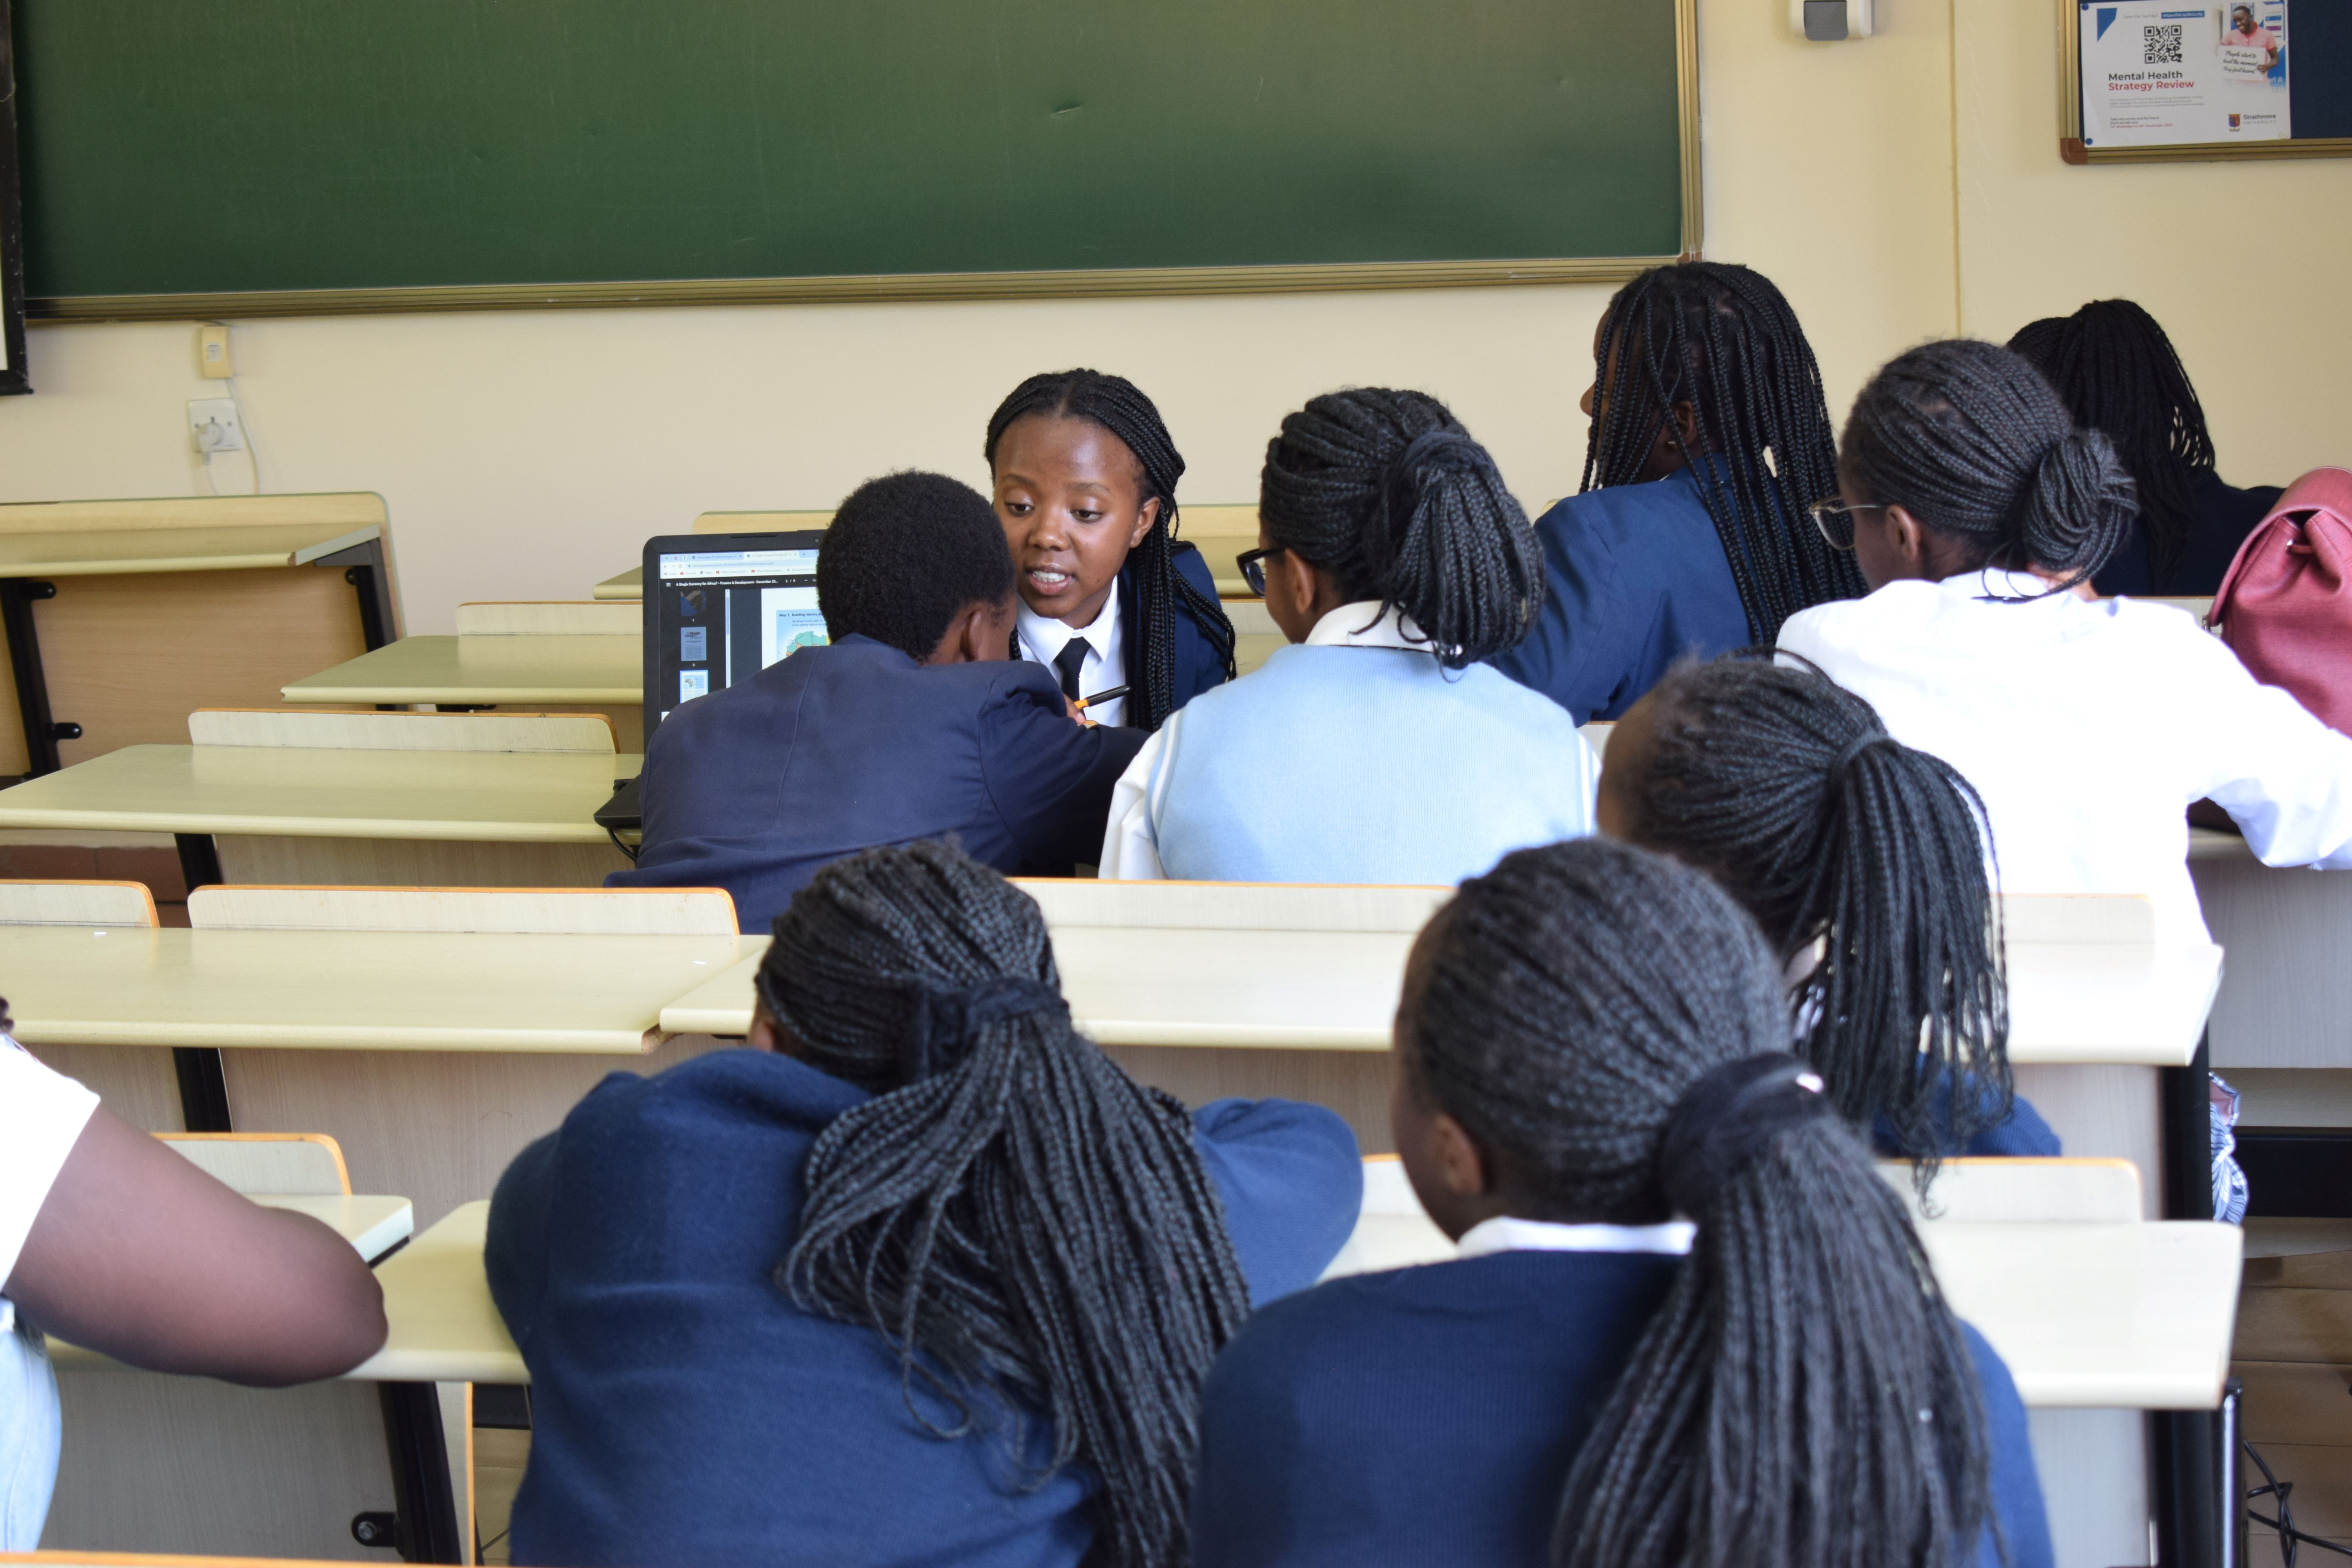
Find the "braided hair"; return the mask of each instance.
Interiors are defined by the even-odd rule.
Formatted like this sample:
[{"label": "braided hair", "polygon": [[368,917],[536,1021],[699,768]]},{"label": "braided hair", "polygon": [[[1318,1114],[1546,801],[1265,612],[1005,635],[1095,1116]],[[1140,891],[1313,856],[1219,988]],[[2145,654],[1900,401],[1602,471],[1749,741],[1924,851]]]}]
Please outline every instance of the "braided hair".
[{"label": "braided hair", "polygon": [[1649,733],[1612,754],[1634,758],[1639,773],[1610,782],[1629,816],[1628,838],[1709,873],[1757,921],[1782,967],[1820,943],[1820,958],[1793,996],[1805,1056],[1817,1067],[1840,1113],[1865,1130],[1884,1116],[1924,1188],[1945,1148],[1959,1148],[2011,1114],[2007,993],[2000,919],[1985,865],[1990,828],[1974,787],[1945,761],[1894,741],[1870,705],[1812,669],[1729,657],[1675,667],[1645,699]]},{"label": "braided hair", "polygon": [[1048,1415],[1054,1442],[1046,1475],[1076,1461],[1092,1476],[1097,1561],[1133,1568],[1183,1563],[1198,1384],[1246,1312],[1248,1298],[1217,1194],[1194,1147],[1191,1118],[1171,1095],[1139,1085],[1071,1026],[1044,921],[1034,900],[957,848],[927,842],[863,852],[827,866],[779,918],[759,975],[760,998],[810,1065],[877,1095],[837,1117],[813,1145],[801,1232],[777,1269],[777,1283],[803,1306],[875,1329],[897,1351],[911,1411],[915,1379],[932,1384],[962,1418],[940,1435],[960,1437],[974,1426],[974,1395],[990,1395]]},{"label": "braided hair", "polygon": [[1360,388],[1318,396],[1283,420],[1280,435],[1269,442],[1261,480],[1260,523],[1270,542],[1331,573],[1347,601],[1374,600],[1412,618],[1445,668],[1460,669],[1509,649],[1522,638],[1543,601],[1544,570],[1541,547],[1523,510],[1507,489],[1491,458],[1440,401],[1419,392]]},{"label": "braided hair", "polygon": [[2180,561],[2195,521],[2194,489],[2216,472],[2216,457],[2203,411],[2177,352],[2160,325],[2137,302],[2121,299],[2087,303],[2071,316],[2033,321],[2013,336],[2008,344],[2044,374],[2077,424],[2105,433],[2137,488],[2140,513],[2147,528],[2152,582],[2159,594]]},{"label": "braided hair", "polygon": [[1984,1415],[1969,1351],[1897,1194],[1876,1175],[1864,1144],[1801,1082],[1785,1047],[1789,1021],[1777,966],[1751,922],[1705,875],[1623,844],[1591,837],[1514,853],[1463,889],[1433,924],[1398,1026],[1407,1089],[1453,1116],[1568,1217],[1624,1225],[1654,1224],[1679,1211],[1696,1223],[1695,1245],[1565,1477],[1553,1552],[1556,1568],[1744,1564],[1758,1568],[1948,1568],[1969,1560],[1990,1512]]},{"label": "braided hair", "polygon": [[1215,595],[1203,593],[1173,566],[1179,519],[1175,489],[1186,466],[1152,400],[1126,378],[1083,368],[1031,376],[1008,395],[989,420],[982,455],[992,469],[1001,438],[1015,421],[1032,416],[1084,419],[1098,426],[1125,445],[1142,470],[1146,499],[1160,501],[1153,527],[1129,554],[1136,572],[1138,626],[1128,633],[1143,651],[1141,677],[1129,699],[1126,711],[1130,726],[1155,731],[1176,709],[1173,615],[1180,601],[1214,652],[1228,679],[1235,675],[1234,627]]},{"label": "braided hair", "polygon": [[2137,510],[2136,489],[2105,434],[2076,426],[2050,384],[2022,356],[1978,340],[1954,339],[1923,344],[1889,362],[1864,387],[1849,416],[1841,449],[1841,470],[1867,503],[1904,506],[1920,523],[1964,547],[1959,569],[2038,570],[2062,576],[2053,594],[2086,581],[2108,562]]},{"label": "braided hair", "polygon": [[[1612,299],[1599,331],[1596,405],[1580,490],[1636,482],[1663,430],[1688,463],[1729,564],[1754,642],[1769,643],[1787,616],[1819,603],[1861,595],[1867,589],[1851,556],[1829,549],[1807,518],[1806,508],[1837,491],[1834,440],[1815,357],[1781,291],[1759,272],[1733,264],[1691,261],[1654,268],[1631,280]],[[1682,402],[1690,403],[1701,446],[1685,450],[1673,411]]]}]

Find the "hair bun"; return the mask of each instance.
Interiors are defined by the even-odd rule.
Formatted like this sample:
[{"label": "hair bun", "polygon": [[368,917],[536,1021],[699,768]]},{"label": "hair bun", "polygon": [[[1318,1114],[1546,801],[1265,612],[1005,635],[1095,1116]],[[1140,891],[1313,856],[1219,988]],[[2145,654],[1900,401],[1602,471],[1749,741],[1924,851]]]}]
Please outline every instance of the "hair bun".
[{"label": "hair bun", "polygon": [[2136,489],[2107,437],[2095,429],[2076,426],[2043,451],[2021,501],[2020,533],[2030,563],[2052,571],[2086,575],[2106,563],[2137,511]]}]

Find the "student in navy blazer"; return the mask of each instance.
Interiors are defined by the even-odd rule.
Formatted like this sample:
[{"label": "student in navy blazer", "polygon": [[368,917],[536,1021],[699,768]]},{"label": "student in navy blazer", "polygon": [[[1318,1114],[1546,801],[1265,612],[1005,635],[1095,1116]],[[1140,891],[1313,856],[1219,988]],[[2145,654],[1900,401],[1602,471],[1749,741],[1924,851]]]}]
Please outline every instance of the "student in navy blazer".
[{"label": "student in navy blazer", "polygon": [[1948,1310],[1897,1197],[1803,1063],[1784,1052],[1789,1020],[1778,965],[1748,917],[1703,873],[1607,839],[1587,837],[1510,854],[1435,914],[1409,957],[1396,1022],[1391,1119],[1403,1170],[1427,1215],[1458,1247],[1453,1260],[1330,1280],[1259,1311],[1219,1356],[1203,1393],[1192,1560],[1197,1568],[1629,1568],[1634,1564],[1754,1562],[2051,1568],[2053,1551],[2021,1398],[1999,1354]]},{"label": "student in navy blazer", "polygon": [[839,860],[794,898],[761,964],[751,1049],[712,1051],[649,1079],[615,1072],[509,1169],[492,1200],[485,1259],[492,1293],[532,1376],[534,1429],[530,1463],[513,1510],[513,1561],[572,1565],[858,1563],[881,1568],[1154,1568],[1182,1562],[1197,1388],[1212,1357],[1253,1305],[1310,1285],[1349,1235],[1360,1206],[1361,1163],[1346,1122],[1312,1104],[1219,1100],[1195,1112],[1134,1080],[1072,1027],[1041,911],[1032,899],[952,847],[922,841]]},{"label": "student in navy blazer", "polygon": [[821,866],[867,847],[951,837],[969,853],[1004,872],[1066,876],[1097,852],[1113,784],[1145,740],[1141,732],[1076,721],[1047,670],[1005,657],[1014,616],[1011,563],[989,503],[967,486],[936,474],[902,473],[868,482],[841,504],[818,558],[817,590],[832,644],[801,649],[751,679],[676,708],[650,741],[642,778],[644,843],[635,868],[609,876],[608,887],[719,886],[733,894],[741,930],[761,932]]},{"label": "student in navy blazer", "polygon": [[992,470],[995,507],[1015,562],[1021,600],[1013,656],[1050,667],[1065,695],[1074,700],[1124,688],[1127,695],[1088,706],[1090,719],[1154,731],[1187,700],[1234,676],[1234,632],[1217,598],[1211,572],[1195,547],[1176,540],[1175,486],[1186,467],[1153,403],[1125,378],[1081,369],[1031,377],[1006,397],[990,421],[983,450]]},{"label": "student in navy blazer", "polygon": [[1547,601],[1526,639],[1491,662],[1567,709],[1579,723],[1619,717],[1676,661],[1770,642],[1788,614],[1827,600],[1861,595],[1864,585],[1850,557],[1828,548],[1805,510],[1837,492],[1834,441],[1812,353],[1788,303],[1768,279],[1738,265],[1690,261],[1650,269],[1613,297],[1595,334],[1595,379],[1580,402],[1592,425],[1580,493],[1558,503],[1536,523],[1546,552]]}]

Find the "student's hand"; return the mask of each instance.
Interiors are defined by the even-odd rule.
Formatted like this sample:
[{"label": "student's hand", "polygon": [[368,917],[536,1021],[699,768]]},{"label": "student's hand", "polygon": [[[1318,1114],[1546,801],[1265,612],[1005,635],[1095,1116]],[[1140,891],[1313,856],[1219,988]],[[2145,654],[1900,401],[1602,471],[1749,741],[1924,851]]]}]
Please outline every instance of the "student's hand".
[{"label": "student's hand", "polygon": [[1096,727],[1096,721],[1090,718],[1076,700],[1066,696],[1065,702],[1066,715],[1085,727]]}]

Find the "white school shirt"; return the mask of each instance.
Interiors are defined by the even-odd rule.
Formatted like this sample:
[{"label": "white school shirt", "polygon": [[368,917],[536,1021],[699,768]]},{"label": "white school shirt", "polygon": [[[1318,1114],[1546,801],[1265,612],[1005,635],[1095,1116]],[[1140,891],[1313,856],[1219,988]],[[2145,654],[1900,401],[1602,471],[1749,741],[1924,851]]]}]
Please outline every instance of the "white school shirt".
[{"label": "white school shirt", "polygon": [[2177,608],[2126,599],[2095,601],[2060,593],[2030,575],[1990,570],[1943,580],[1894,582],[1863,598],[1813,606],[1784,623],[1778,647],[1811,660],[1839,685],[1870,701],[1893,737],[1950,763],[1985,801],[2002,892],[2147,894],[2155,901],[2158,941],[2209,941],[2187,865],[2186,806],[2208,796],[2227,809],[2266,865],[2352,868],[2352,739],[2328,729],[2283,689],[2258,684],[2226,645]]},{"label": "white school shirt", "polygon": [[[0,1289],[15,1271],[23,1245],[75,1142],[99,1102],[92,1091],[36,1061],[5,1035],[0,1035]],[[16,1321],[13,1304],[0,1295],[0,1551],[32,1551],[37,1546],[51,1494],[59,1453],[60,1420],[55,1379],[39,1337]]]},{"label": "white school shirt", "polygon": [[1502,1215],[1485,1220],[1464,1234],[1455,1244],[1458,1259],[1513,1251],[1601,1252],[1685,1256],[1692,1250],[1696,1228],[1692,1221],[1677,1220],[1643,1226],[1627,1226],[1603,1224],[1560,1224]]},{"label": "white school shirt", "polygon": [[[1184,716],[1181,709],[1150,736],[1115,785],[1097,874],[1103,879],[1165,879],[1152,826],[1158,804],[1149,796],[1160,755],[1174,742]],[[1391,605],[1384,615],[1377,600],[1343,605],[1319,618],[1303,646],[1340,646],[1429,651],[1430,642],[1402,609]]]},{"label": "white school shirt", "polygon": [[[1091,626],[1075,629],[1060,620],[1039,616],[1022,600],[1017,605],[1018,641],[1023,658],[1054,669],[1054,660],[1072,639],[1083,639],[1089,650],[1080,668],[1079,697],[1127,683],[1123,627],[1117,585]],[[1098,724],[1115,726],[1123,722],[1127,697],[1087,707],[1086,716]]]}]

